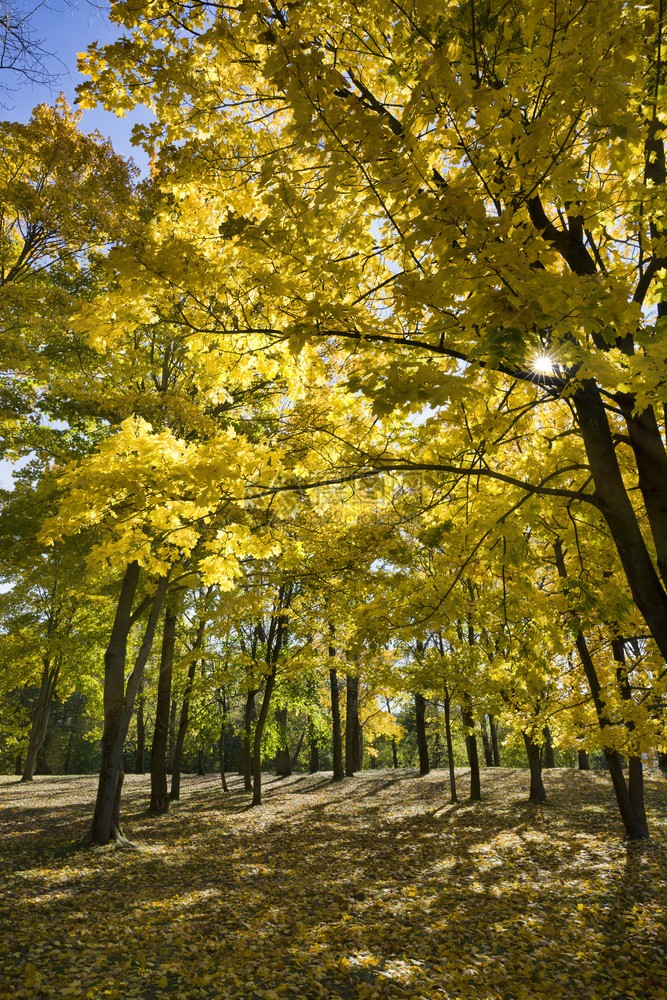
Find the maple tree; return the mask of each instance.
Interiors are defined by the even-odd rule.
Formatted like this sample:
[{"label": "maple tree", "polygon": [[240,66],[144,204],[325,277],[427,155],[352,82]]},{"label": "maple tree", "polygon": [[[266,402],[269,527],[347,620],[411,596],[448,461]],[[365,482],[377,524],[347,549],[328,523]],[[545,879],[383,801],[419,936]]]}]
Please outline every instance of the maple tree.
[{"label": "maple tree", "polygon": [[[383,456],[384,467],[427,467],[479,477],[592,508],[608,525],[634,599],[663,654],[667,655],[665,446],[658,418],[665,394],[660,203],[664,183],[662,9],[630,6],[620,0],[538,8],[531,4],[453,2],[445,9],[417,1],[404,8],[379,2],[296,5],[256,1],[239,6],[184,4],[171,13],[157,3],[114,6],[113,16],[130,34],[116,45],[92,49],[82,63],[93,75],[81,98],[121,109],[143,101],[154,110],[156,122],[138,130],[138,138],[174,171],[173,189],[187,193],[189,184],[225,192],[231,241],[223,256],[245,268],[273,297],[271,315],[263,316],[261,335],[315,342],[325,336],[354,347],[357,372],[350,384],[373,397],[377,411],[475,398],[475,392],[523,393],[535,405],[556,399],[569,410],[586,455],[579,470],[536,454],[519,476],[508,476],[487,434],[465,451]],[[198,329],[233,329],[182,283],[184,318]],[[500,427],[507,406],[494,415]]]}]

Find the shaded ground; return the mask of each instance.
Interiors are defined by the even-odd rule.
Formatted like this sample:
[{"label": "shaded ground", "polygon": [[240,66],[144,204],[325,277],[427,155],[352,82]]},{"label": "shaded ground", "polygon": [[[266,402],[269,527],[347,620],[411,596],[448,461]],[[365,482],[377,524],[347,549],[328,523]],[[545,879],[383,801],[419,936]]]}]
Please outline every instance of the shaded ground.
[{"label": "shaded ground", "polygon": [[277,998],[441,998],[445,1000],[608,1000],[667,1000],[667,781],[656,773],[646,780],[652,843],[625,846],[606,775],[558,769],[545,774],[550,804],[540,809],[526,803],[528,773],[492,768],[483,772],[484,802],[449,806],[444,771],[419,779],[414,771],[369,771],[335,786],[326,774],[265,779],[265,805],[253,810],[236,777],[225,797],[215,776],[183,778],[183,799],[166,818],[148,817],[149,778],[126,777],[125,828],[139,849],[82,848],[80,840],[93,805],[96,782],[92,777],[39,777],[31,788],[0,777],[0,998],[73,998],[77,1000]]}]

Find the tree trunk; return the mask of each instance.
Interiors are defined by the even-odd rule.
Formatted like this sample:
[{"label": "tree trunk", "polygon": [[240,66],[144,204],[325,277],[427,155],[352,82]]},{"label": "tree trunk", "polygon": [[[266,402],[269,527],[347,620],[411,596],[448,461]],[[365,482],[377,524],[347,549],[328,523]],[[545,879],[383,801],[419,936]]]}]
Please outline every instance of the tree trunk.
[{"label": "tree trunk", "polygon": [[249,792],[253,790],[252,773],[252,726],[257,716],[255,704],[255,697],[257,693],[257,689],[250,689],[247,693],[244,715],[243,760],[244,789]]},{"label": "tree trunk", "polygon": [[[330,678],[331,703],[332,711],[332,732],[333,754],[333,781],[343,780],[345,776],[343,765],[343,749],[341,725],[337,671],[335,667],[331,667],[329,672]],[[328,654],[332,659],[336,652],[331,646]]]},{"label": "tree trunk", "polygon": [[524,731],[523,735],[530,771],[530,786],[529,801],[536,804],[542,804],[546,803],[547,799],[542,777],[542,754],[541,747],[535,743],[529,734]]},{"label": "tree trunk", "polygon": [[430,766],[425,724],[425,717],[426,701],[423,694],[415,692],[414,696],[415,702],[416,724],[416,728],[419,759],[419,766],[420,776],[426,776],[430,771]]},{"label": "tree trunk", "polygon": [[218,747],[219,751],[219,766],[222,786],[224,794],[229,792],[226,780],[225,767],[225,741],[227,722],[227,704],[224,692],[222,695],[222,716],[220,730],[220,735]]},{"label": "tree trunk", "polygon": [[578,750],[578,766],[579,770],[583,770],[587,771],[590,770],[589,757],[587,750]]},{"label": "tree trunk", "polygon": [[123,836],[120,821],[120,793],[122,786],[121,775],[124,745],[137,691],[152,644],[157,623],[169,582],[166,577],[160,578],[150,605],[150,611],[143,638],[134,666],[126,685],[125,674],[128,634],[134,622],[132,606],[139,579],[139,564],[134,562],[127,565],[121,588],[114,622],[105,656],[104,699],[104,728],[101,744],[101,763],[96,802],[88,840],[95,843],[106,844],[111,839]]},{"label": "tree trunk", "polygon": [[659,751],[657,755],[658,757],[658,767],[664,776],[667,777],[667,753],[661,752]]},{"label": "tree trunk", "polygon": [[398,759],[397,752],[396,737],[392,735],[392,746],[393,768],[398,770]]},{"label": "tree trunk", "polygon": [[493,767],[493,757],[491,745],[487,728],[487,717],[484,713],[481,718],[481,733],[485,763],[487,767]]},{"label": "tree trunk", "polygon": [[447,752],[450,786],[450,801],[453,803],[458,801],[457,796],[455,771],[454,764],[453,745],[451,727],[451,698],[446,688],[445,690],[444,702],[445,722],[445,728]]},{"label": "tree trunk", "polygon": [[318,741],[312,721],[309,718],[309,728],[310,732],[309,737],[309,745],[310,749],[309,758],[309,773],[313,774],[319,771],[320,767]]},{"label": "tree trunk", "polygon": [[32,781],[38,753],[44,742],[51,708],[55,694],[56,685],[60,669],[61,661],[60,656],[54,665],[48,657],[44,659],[38,702],[32,717],[28,748],[25,762],[23,767],[21,781],[26,782]]},{"label": "tree trunk", "polygon": [[253,806],[261,805],[261,763],[262,757],[261,742],[268,713],[271,696],[274,689],[277,669],[277,664],[274,663],[271,671],[267,678],[263,698],[255,728],[252,757],[253,769],[253,797],[252,802]]},{"label": "tree trunk", "polygon": [[346,679],[346,691],[347,695],[346,712],[345,753],[345,776],[352,777],[356,771],[361,770],[362,762],[360,758],[360,749],[361,745],[360,734],[358,695],[359,678],[348,675]]},{"label": "tree trunk", "polygon": [[555,759],[551,732],[549,727],[545,725],[543,732],[545,741],[544,748],[544,758],[543,767],[546,769],[551,769],[555,768]]},{"label": "tree trunk", "polygon": [[[605,759],[612,781],[620,813],[625,829],[627,840],[643,840],[649,837],[647,822],[643,808],[638,812],[630,794],[623,773],[618,752],[604,747]],[[583,632],[577,630],[575,643],[591,694],[596,712],[599,727],[604,741],[605,729],[612,724],[606,712],[599,678]],[[562,545],[559,538],[554,545],[555,561],[560,578],[567,577]],[[639,789],[635,789],[635,794],[639,794]]]},{"label": "tree trunk", "polygon": [[[634,600],[649,628],[663,657],[667,661],[667,595],[651,558],[621,475],[610,427],[598,388],[593,381],[587,381],[576,390],[572,396],[594,483],[596,505],[606,521],[619,556]],[[643,498],[651,512],[649,516],[654,540],[659,549],[658,558],[663,579],[667,579],[667,559],[664,550],[667,533],[665,529],[664,498],[657,501],[652,492],[652,483],[648,483],[651,461],[645,461],[637,442],[637,428],[632,429],[630,435],[635,454]],[[664,496],[664,478],[660,478],[658,493]]]},{"label": "tree trunk", "polygon": [[305,734],[307,729],[307,725],[301,732],[293,755],[292,754],[291,764],[292,770],[296,765],[304,742]]},{"label": "tree trunk", "polygon": [[481,791],[479,761],[476,736],[474,730],[474,721],[472,713],[472,700],[467,693],[463,699],[461,710],[463,723],[466,729],[465,744],[470,770],[470,801],[477,801],[481,800]]},{"label": "tree trunk", "polygon": [[189,711],[190,699],[196,671],[197,661],[193,660],[188,667],[188,671],[181,709],[178,728],[174,748],[174,753],[171,780],[170,800],[179,800],[180,796],[181,776],[184,742],[189,723]]},{"label": "tree trunk", "polygon": [[21,775],[23,770],[22,765],[23,757],[21,752],[18,752],[15,759],[14,770],[15,775]]},{"label": "tree trunk", "polygon": [[174,698],[171,702],[169,718],[169,732],[167,758],[167,770],[169,774],[173,773],[173,769],[175,748],[176,723],[177,707],[177,702]]},{"label": "tree trunk", "polygon": [[628,790],[631,803],[639,825],[642,830],[644,835],[642,839],[648,839],[649,835],[648,826],[645,810],[644,795],[643,772],[643,765],[642,758],[638,755],[629,756],[628,763]]},{"label": "tree trunk", "polygon": [[493,758],[493,766],[500,767],[500,757],[498,735],[498,725],[493,716],[489,716],[491,739]]},{"label": "tree trunk", "polygon": [[229,789],[226,780],[224,757],[224,738],[225,724],[224,721],[221,725],[221,733],[218,744],[219,768],[223,793],[228,793]]},{"label": "tree trunk", "polygon": [[151,797],[149,811],[155,814],[166,814],[169,809],[169,799],[167,777],[167,755],[170,725],[171,692],[177,616],[171,608],[165,607],[163,634],[159,672],[155,723],[151,753]]},{"label": "tree trunk", "polygon": [[144,774],[145,770],[145,721],[144,708],[145,702],[143,677],[138,692],[136,715],[137,741],[135,765],[135,772],[138,774]]},{"label": "tree trunk", "polygon": [[[262,703],[255,727],[252,761],[253,765],[253,806],[261,805],[261,781],[262,737],[268,715],[271,696],[275,685],[280,653],[287,640],[288,630],[288,620],[286,615],[280,614],[272,618],[267,637],[267,666],[270,671],[267,676]],[[291,585],[280,587],[280,608],[286,610],[289,606],[292,590]]]},{"label": "tree trunk", "polygon": [[197,776],[205,776],[204,757],[204,753],[203,748],[200,744],[197,751]]},{"label": "tree trunk", "polygon": [[279,736],[280,746],[276,753],[275,762],[276,775],[283,777],[292,775],[292,764],[286,730],[287,724],[287,708],[285,707],[280,709],[276,709],[274,717],[279,729]]}]

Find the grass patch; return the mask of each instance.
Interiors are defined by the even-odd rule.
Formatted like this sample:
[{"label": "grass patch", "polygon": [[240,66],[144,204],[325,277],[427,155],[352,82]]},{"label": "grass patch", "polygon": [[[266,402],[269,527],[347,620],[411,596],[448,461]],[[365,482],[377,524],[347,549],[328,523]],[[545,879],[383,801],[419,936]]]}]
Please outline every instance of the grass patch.
[{"label": "grass patch", "polygon": [[414,771],[370,771],[333,786],[327,774],[264,779],[264,806],[251,810],[239,778],[231,778],[231,794],[223,796],[217,776],[183,777],[182,800],[160,819],[147,816],[149,778],[127,775],[124,796],[125,830],[140,847],[135,851],[81,846],[94,799],[95,777],[47,777],[26,786],[7,776],[0,780],[2,878],[0,896],[0,997],[26,998],[226,1000],[230,998],[441,998],[445,1000],[609,1000],[667,1000],[667,782],[657,774],[646,777],[651,843],[626,846],[607,775],[558,769],[544,773],[550,805],[540,808],[527,804],[527,772],[488,768],[482,772],[484,801],[449,805],[444,771],[420,779]]}]

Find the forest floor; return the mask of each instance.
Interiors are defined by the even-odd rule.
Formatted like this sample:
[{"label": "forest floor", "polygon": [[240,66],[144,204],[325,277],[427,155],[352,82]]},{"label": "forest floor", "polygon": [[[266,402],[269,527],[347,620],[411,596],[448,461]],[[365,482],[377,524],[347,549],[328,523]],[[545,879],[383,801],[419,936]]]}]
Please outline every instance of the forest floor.
[{"label": "forest floor", "polygon": [[149,777],[127,775],[124,796],[125,829],[137,848],[85,847],[81,840],[95,798],[95,777],[41,777],[28,787],[7,776],[0,779],[0,998],[228,1000],[439,998],[447,1000],[667,1000],[667,780],[651,771],[646,779],[651,842],[625,845],[607,774],[560,769],[544,772],[549,804],[540,808],[527,804],[528,771],[483,770],[483,801],[449,805],[445,772],[436,771],[421,780],[415,771],[368,771],[334,786],[328,773],[264,779],[264,805],[252,810],[239,778],[232,776],[229,795],[222,795],[218,776],[183,777],[182,800],[164,818],[148,816]]}]

